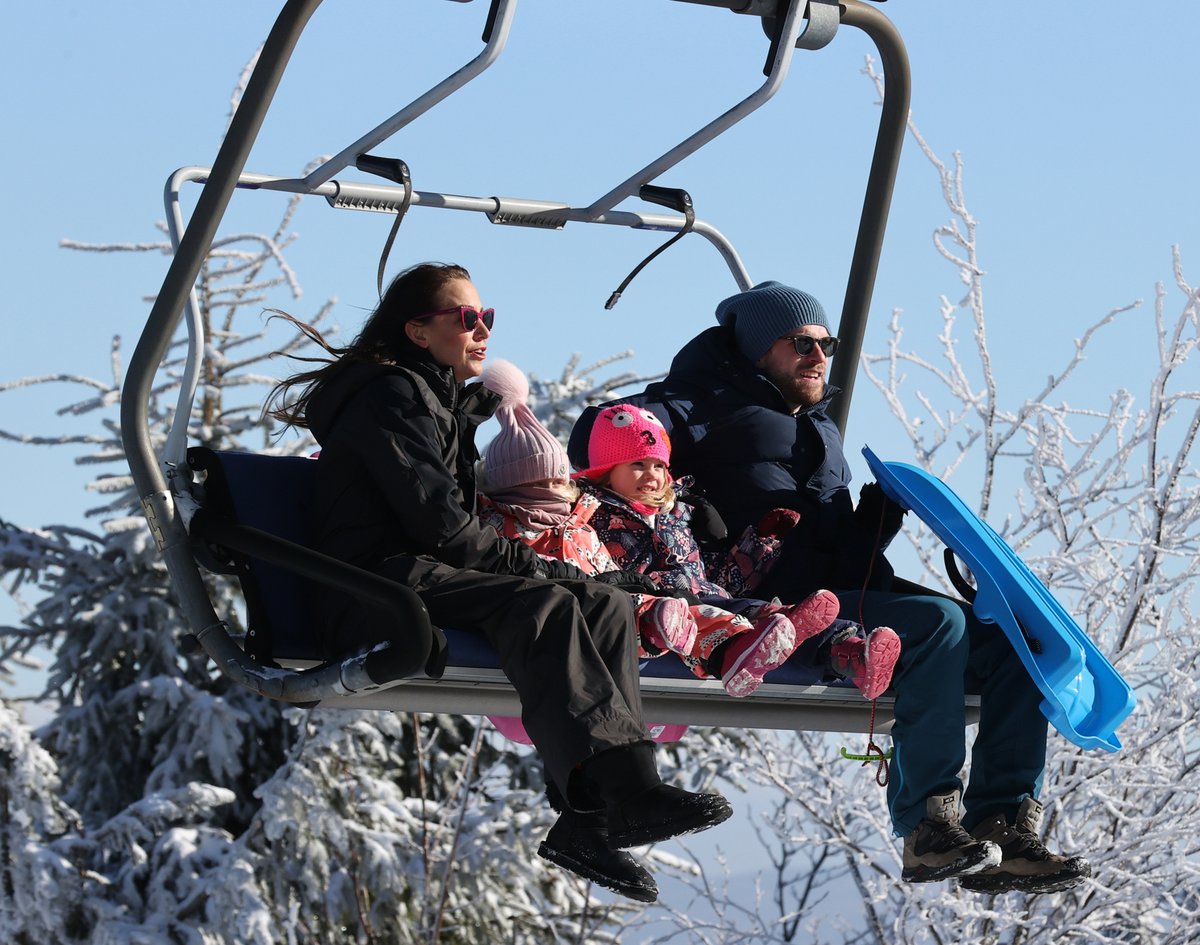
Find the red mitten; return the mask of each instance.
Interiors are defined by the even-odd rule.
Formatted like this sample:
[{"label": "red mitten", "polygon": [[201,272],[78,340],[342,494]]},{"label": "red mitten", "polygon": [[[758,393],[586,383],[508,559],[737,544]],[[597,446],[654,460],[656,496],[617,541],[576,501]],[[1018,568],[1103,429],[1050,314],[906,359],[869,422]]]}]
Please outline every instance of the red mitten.
[{"label": "red mitten", "polygon": [[764,515],[757,525],[756,530],[760,539],[781,538],[794,528],[800,522],[800,514],[794,510],[783,508],[778,508],[770,511]]}]

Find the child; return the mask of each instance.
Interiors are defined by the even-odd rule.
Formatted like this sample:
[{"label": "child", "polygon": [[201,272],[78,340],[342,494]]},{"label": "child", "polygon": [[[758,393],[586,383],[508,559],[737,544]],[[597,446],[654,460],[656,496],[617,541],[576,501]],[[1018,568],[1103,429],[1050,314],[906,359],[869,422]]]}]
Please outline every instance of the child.
[{"label": "child", "polygon": [[[588,522],[600,503],[594,496],[584,494],[569,477],[569,464],[564,448],[527,407],[528,383],[522,372],[508,361],[490,361],[481,378],[484,385],[503,397],[495,416],[503,429],[484,449],[478,516],[503,537],[524,541],[543,557],[571,563],[588,575],[607,572],[621,573]],[[650,657],[669,651],[686,654],[692,649],[698,629],[687,601],[676,596],[658,595],[635,591],[632,595],[636,613],[641,656]]]},{"label": "child", "polygon": [[867,698],[874,699],[888,687],[900,650],[899,638],[890,628],[880,627],[864,638],[858,625],[836,619],[840,604],[829,591],[818,591],[799,604],[785,607],[778,603],[736,598],[708,578],[698,545],[690,529],[691,507],[677,495],[669,473],[670,445],[666,431],[652,411],[620,403],[598,413],[589,438],[589,468],[577,475],[586,490],[601,500],[591,522],[619,567],[646,575],[659,587],[695,595],[703,602],[692,610],[700,627],[693,648],[683,659],[697,676],[719,676],[730,695],[746,696],[761,684],[765,674],[783,664],[800,643],[833,627],[824,645],[831,670],[851,678]]},{"label": "child", "polygon": [[[587,574],[622,574],[589,521],[602,504],[599,498],[566,478],[568,461],[562,446],[524,404],[529,390],[523,374],[511,364],[495,361],[484,371],[483,384],[503,397],[496,415],[503,429],[484,450],[479,516],[504,536],[524,541],[544,556],[573,563]],[[765,608],[750,619],[705,603],[691,604],[678,597],[633,592],[642,654],[653,657],[667,650],[675,652],[699,675],[709,675],[697,668],[716,646],[746,631],[756,631],[737,646],[730,646],[724,682],[730,695],[749,695],[761,682],[763,674],[788,659],[798,642],[796,628],[779,607]],[[837,600],[826,593],[791,609],[805,628],[804,638],[825,628],[837,613]],[[506,735],[516,730],[511,720],[491,720]],[[685,586],[675,590],[693,598],[699,587]],[[706,628],[703,647],[696,651],[700,623]],[[712,596],[729,597],[713,585]],[[657,586],[650,574],[650,588]]]}]

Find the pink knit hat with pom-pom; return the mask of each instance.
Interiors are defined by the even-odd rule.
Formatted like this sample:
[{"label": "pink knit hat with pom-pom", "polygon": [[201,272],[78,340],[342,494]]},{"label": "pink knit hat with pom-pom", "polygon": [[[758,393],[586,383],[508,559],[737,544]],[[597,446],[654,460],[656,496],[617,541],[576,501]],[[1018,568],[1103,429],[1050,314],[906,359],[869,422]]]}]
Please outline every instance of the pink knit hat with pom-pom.
[{"label": "pink knit hat with pom-pom", "polygon": [[589,468],[577,474],[579,477],[594,478],[622,463],[648,459],[655,459],[670,465],[670,441],[662,422],[648,409],[629,404],[618,404],[603,409],[597,414],[590,433],[588,447],[588,460]]},{"label": "pink knit hat with pom-pom", "polygon": [[485,485],[488,490],[501,491],[539,480],[569,477],[569,463],[564,447],[537,418],[526,403],[529,393],[528,380],[521,370],[512,363],[502,360],[489,360],[480,378],[484,386],[503,397],[495,415],[502,429],[483,451]]}]

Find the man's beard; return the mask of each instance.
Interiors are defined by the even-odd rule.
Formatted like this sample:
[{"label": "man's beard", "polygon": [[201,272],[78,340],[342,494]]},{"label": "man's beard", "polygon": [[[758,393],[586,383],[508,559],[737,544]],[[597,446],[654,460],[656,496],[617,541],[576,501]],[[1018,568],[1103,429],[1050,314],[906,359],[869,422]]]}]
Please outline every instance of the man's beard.
[{"label": "man's beard", "polygon": [[815,405],[823,399],[826,385],[825,380],[815,380],[800,378],[790,374],[787,378],[776,378],[775,382],[789,405],[796,409],[801,409]]}]

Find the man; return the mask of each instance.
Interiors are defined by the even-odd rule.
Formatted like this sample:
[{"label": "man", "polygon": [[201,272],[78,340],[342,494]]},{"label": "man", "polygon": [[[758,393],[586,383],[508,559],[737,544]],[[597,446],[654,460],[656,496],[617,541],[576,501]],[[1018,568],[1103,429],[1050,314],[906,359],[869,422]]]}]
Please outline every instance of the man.
[{"label": "man", "polygon": [[[634,399],[658,413],[672,434],[674,475],[692,474],[735,535],[774,508],[798,511],[800,522],[785,536],[781,555],[756,593],[792,602],[822,586],[838,592],[843,617],[897,630],[903,647],[893,680],[895,696],[894,757],[887,798],[895,833],[904,838],[903,880],[922,883],[958,876],[963,887],[982,892],[1064,890],[1091,875],[1085,859],[1050,853],[1038,838],[1042,807],[1037,800],[1045,766],[1047,724],[1038,707],[1042,697],[999,628],[978,622],[966,604],[928,592],[902,592],[881,552],[899,528],[902,512],[873,484],[866,486],[855,509],[841,435],[825,408],[838,391],[826,383],[828,361],[838,349],[822,305],[812,295],[776,282],[765,282],[719,303],[716,326],[699,334],[678,353],[666,378]],[[965,798],[960,774],[964,763],[964,693],[981,693],[981,719]]]}]

